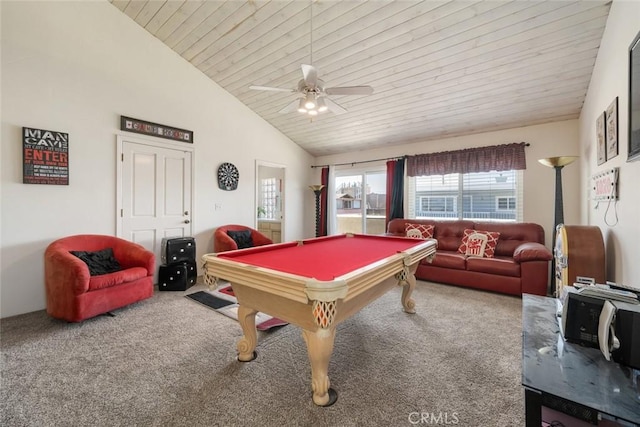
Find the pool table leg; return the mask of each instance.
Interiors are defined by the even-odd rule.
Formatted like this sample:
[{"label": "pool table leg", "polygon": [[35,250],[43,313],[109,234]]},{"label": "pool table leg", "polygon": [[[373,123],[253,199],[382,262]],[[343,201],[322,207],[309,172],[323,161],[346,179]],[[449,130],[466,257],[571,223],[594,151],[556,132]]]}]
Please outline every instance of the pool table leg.
[{"label": "pool table leg", "polygon": [[335,327],[330,327],[325,329],[319,329],[314,332],[302,329],[303,337],[306,343],[312,372],[312,380],[313,402],[319,406],[329,406],[337,401],[337,392],[330,388],[330,383],[328,375],[328,367],[330,358],[333,350],[335,334]]},{"label": "pool table leg", "polygon": [[403,286],[401,300],[405,313],[415,314],[415,301],[410,298],[413,291],[416,285],[415,271],[417,267],[406,270],[398,277],[399,285]]},{"label": "pool table leg", "polygon": [[254,350],[255,350],[257,343],[257,335],[255,323],[255,318],[258,311],[239,305],[238,308],[238,320],[241,325],[244,335],[237,345],[238,357],[238,361],[247,362],[254,360],[257,356]]}]

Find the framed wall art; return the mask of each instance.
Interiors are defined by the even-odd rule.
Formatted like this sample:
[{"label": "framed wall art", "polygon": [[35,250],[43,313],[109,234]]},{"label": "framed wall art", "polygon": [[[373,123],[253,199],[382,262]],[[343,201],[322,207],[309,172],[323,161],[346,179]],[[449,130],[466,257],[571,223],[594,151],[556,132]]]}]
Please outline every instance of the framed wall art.
[{"label": "framed wall art", "polygon": [[597,151],[597,164],[600,165],[606,162],[606,135],[605,124],[606,126],[605,112],[601,112],[603,113],[597,118],[596,123],[596,129]]},{"label": "framed wall art", "polygon": [[606,157],[608,161],[618,155],[618,97],[616,97],[606,110],[606,146],[607,152]]},{"label": "framed wall art", "polygon": [[23,183],[30,184],[69,185],[69,134],[62,132],[24,127],[22,128],[23,140]]},{"label": "framed wall art", "polygon": [[640,33],[638,33],[629,48],[629,104],[628,131],[629,135],[628,142],[628,154],[627,161],[640,160]]},{"label": "framed wall art", "polygon": [[193,143],[193,132],[188,130],[168,126],[123,116],[121,116],[121,130],[131,132],[158,137],[189,143]]}]

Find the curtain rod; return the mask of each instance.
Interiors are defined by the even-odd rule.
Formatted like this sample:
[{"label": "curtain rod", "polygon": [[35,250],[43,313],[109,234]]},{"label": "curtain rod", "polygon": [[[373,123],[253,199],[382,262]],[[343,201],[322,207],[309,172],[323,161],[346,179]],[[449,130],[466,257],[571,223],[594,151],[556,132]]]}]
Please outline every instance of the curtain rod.
[{"label": "curtain rod", "polygon": [[[378,159],[372,160],[358,161],[343,163],[334,164],[331,166],[337,166],[350,165],[352,166],[356,164],[375,162],[383,161],[394,160],[402,159],[406,157],[406,155],[404,156],[399,156],[388,158]],[[318,168],[327,167],[331,165],[312,165],[311,168]]]},{"label": "curtain rod", "polygon": [[[356,164],[375,162],[402,159],[408,157],[408,155],[404,155],[402,156],[398,156],[387,158],[378,159],[372,160],[358,161],[343,163],[334,164],[331,166],[339,166],[350,165],[352,166]],[[321,168],[330,166],[332,165],[312,165],[311,168]],[[531,145],[530,143],[525,143],[526,148],[527,147]]]}]

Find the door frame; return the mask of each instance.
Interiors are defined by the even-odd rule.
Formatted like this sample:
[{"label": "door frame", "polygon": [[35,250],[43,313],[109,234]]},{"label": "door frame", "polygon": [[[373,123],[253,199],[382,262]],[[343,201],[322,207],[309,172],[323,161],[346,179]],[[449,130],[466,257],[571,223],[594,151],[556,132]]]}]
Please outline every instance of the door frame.
[{"label": "door frame", "polygon": [[[334,181],[333,185],[335,189],[335,179],[342,177],[356,175],[360,175],[362,178],[362,186],[363,184],[362,192],[364,196],[362,201],[360,210],[361,216],[361,222],[362,232],[366,234],[366,222],[367,218],[366,207],[366,185],[367,183],[366,174],[387,173],[385,165],[375,165],[377,166],[361,167],[354,167],[342,169],[336,169],[334,175]],[[335,221],[337,229],[337,209],[332,214],[336,216]]]},{"label": "door frame", "polygon": [[282,180],[281,203],[281,242],[286,242],[285,237],[285,232],[286,216],[285,212],[286,204],[286,179],[287,169],[285,165],[256,159],[255,162],[255,171],[254,204],[253,210],[254,216],[254,228],[258,230],[258,223],[257,210],[259,199],[259,194],[261,186],[259,171],[260,166],[275,168],[283,169]]},{"label": "door frame", "polygon": [[156,148],[169,149],[191,153],[191,192],[190,196],[191,204],[189,212],[190,212],[190,231],[189,235],[193,235],[193,231],[195,228],[196,215],[194,211],[195,177],[195,147],[186,145],[183,143],[176,143],[157,138],[149,137],[142,137],[136,134],[135,136],[125,133],[116,133],[116,162],[117,166],[116,183],[116,237],[122,237],[122,226],[123,218],[122,214],[123,204],[123,181],[122,177],[124,160],[123,162],[124,142],[130,142],[141,145],[151,146]]}]

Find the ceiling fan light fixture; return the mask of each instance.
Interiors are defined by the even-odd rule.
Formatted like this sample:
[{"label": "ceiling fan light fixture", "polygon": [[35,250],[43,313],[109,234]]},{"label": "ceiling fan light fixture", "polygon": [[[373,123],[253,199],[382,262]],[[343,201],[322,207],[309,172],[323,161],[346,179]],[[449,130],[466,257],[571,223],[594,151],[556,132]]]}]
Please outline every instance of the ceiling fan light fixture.
[{"label": "ceiling fan light fixture", "polygon": [[318,111],[314,109],[312,109],[308,111],[308,113],[310,116],[314,116],[318,115]]},{"label": "ceiling fan light fixture", "polygon": [[309,91],[306,95],[304,107],[309,110],[316,108],[316,96],[315,92]]},{"label": "ceiling fan light fixture", "polygon": [[305,108],[305,100],[304,98],[300,98],[299,105],[297,109],[298,112],[303,113],[307,113],[307,108]]},{"label": "ceiling fan light fixture", "polygon": [[327,106],[323,97],[318,97],[317,102],[318,112],[322,113],[328,110],[328,106]]}]

